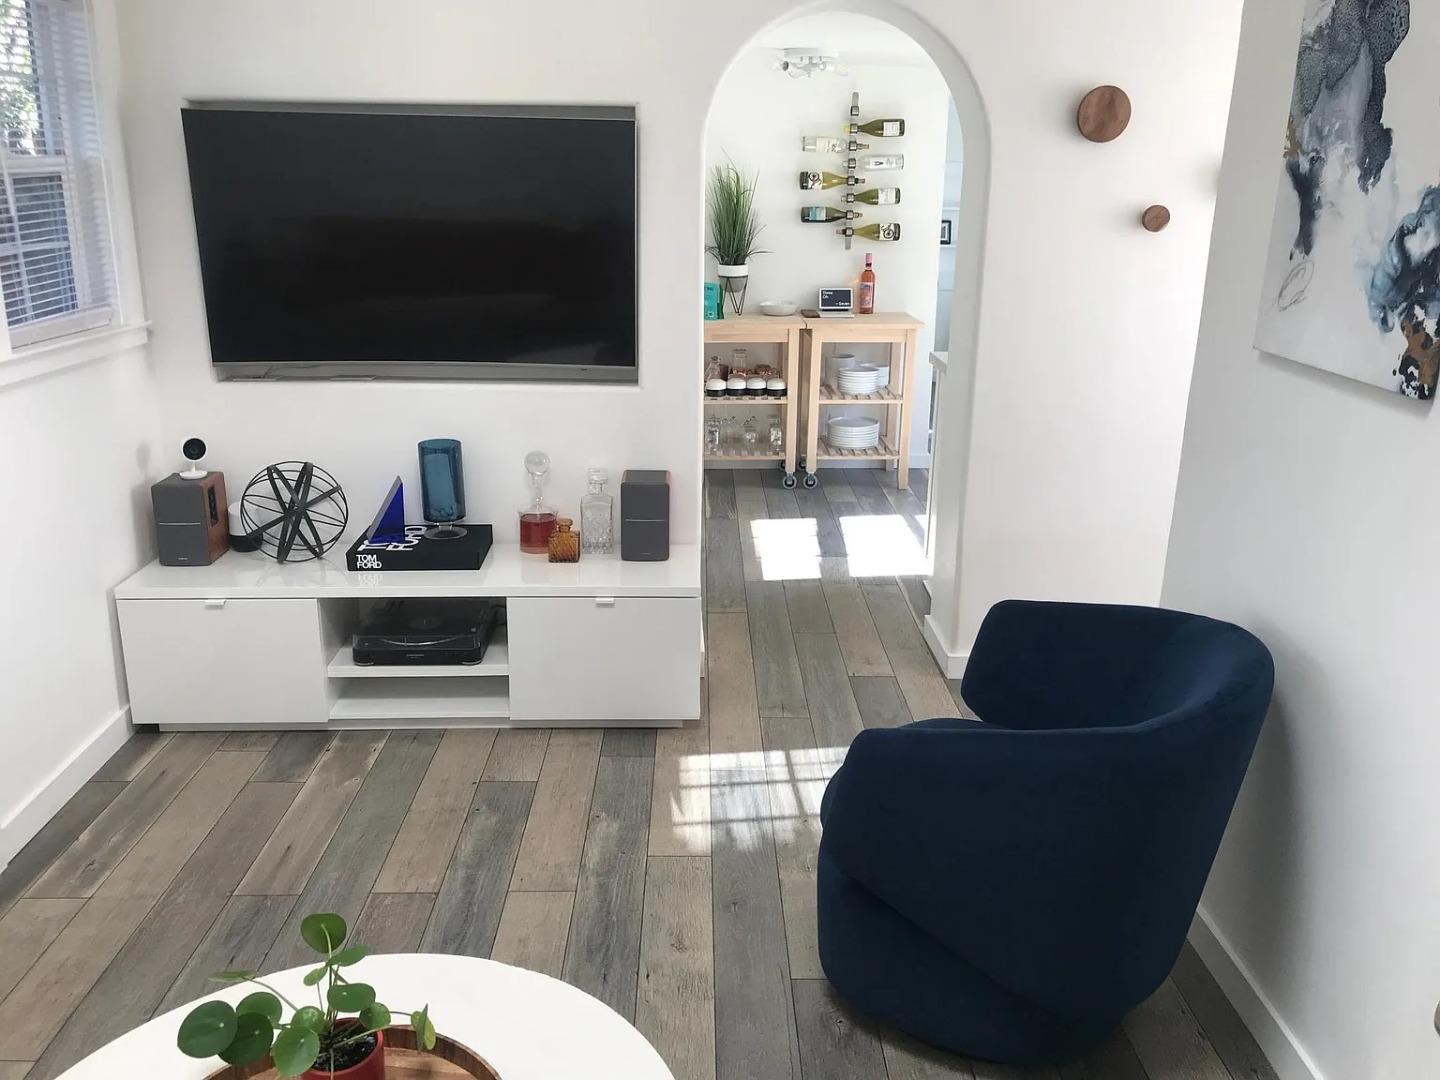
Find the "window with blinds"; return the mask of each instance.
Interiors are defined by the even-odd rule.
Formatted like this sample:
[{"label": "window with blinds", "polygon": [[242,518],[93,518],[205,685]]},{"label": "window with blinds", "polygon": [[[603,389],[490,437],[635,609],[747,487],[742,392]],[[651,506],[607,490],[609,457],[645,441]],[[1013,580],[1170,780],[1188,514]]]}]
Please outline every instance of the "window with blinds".
[{"label": "window with blinds", "polygon": [[108,324],[112,319],[115,286],[93,65],[89,0],[0,0],[0,180],[0,281],[12,348]]}]

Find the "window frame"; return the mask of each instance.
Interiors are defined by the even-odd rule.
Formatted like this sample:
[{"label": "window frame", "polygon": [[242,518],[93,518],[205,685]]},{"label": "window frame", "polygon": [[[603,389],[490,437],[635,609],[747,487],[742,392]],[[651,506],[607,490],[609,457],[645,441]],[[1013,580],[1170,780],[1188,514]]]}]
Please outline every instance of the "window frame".
[{"label": "window frame", "polygon": [[[39,130],[48,149],[48,132],[54,130],[57,114],[63,153],[13,154],[0,145],[0,174],[10,205],[18,211],[13,179],[25,176],[55,176],[59,182],[65,225],[65,242],[52,250],[65,250],[69,258],[70,284],[75,296],[75,309],[11,324],[7,315],[2,321],[11,355],[90,331],[102,330],[119,321],[119,292],[118,267],[108,162],[110,127],[106,120],[98,86],[99,53],[94,5],[87,0],[24,0],[31,29],[31,64],[35,79]],[[67,62],[45,53],[59,39],[50,21],[52,2],[75,3],[82,8],[90,71],[89,108],[82,110],[80,88],[59,76]],[[67,118],[87,114],[95,127],[99,157],[93,164],[100,174],[95,178],[101,197],[101,210],[90,223],[77,204],[77,189],[83,170],[92,166],[78,155],[66,128]],[[108,247],[112,269],[109,285],[110,295],[97,300],[92,272],[89,231],[96,230],[95,242]],[[18,232],[13,244],[0,240],[0,257],[14,253],[24,274],[24,251],[47,249],[21,242]]]}]

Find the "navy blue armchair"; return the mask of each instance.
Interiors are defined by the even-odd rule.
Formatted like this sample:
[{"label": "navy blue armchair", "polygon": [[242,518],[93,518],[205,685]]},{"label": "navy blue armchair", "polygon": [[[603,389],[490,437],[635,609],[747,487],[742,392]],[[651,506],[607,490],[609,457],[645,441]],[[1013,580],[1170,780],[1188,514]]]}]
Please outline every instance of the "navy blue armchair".
[{"label": "navy blue armchair", "polygon": [[1270,701],[1274,668],[1266,646],[1242,628],[1203,617],[1152,608],[1007,601],[991,609],[976,640],[961,689],[967,703],[984,722],[943,718],[858,735],[824,795],[818,875],[819,950],[824,971],[839,993],[858,1008],[929,1043],[972,1057],[1021,1064],[1051,1064],[1071,1059],[1095,1045],[1167,977],[1184,942]]}]

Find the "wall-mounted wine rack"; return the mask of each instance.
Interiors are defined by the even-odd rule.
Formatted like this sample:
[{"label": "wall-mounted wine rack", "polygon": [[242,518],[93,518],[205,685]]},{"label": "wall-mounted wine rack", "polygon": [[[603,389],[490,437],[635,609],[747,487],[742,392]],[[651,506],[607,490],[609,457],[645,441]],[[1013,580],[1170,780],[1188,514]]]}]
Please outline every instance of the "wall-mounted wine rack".
[{"label": "wall-mounted wine rack", "polygon": [[[842,223],[836,231],[844,240],[846,250],[850,250],[855,236],[879,242],[894,242],[900,239],[900,224],[893,222],[878,222],[857,226],[853,223],[864,215],[852,207],[858,202],[879,206],[899,204],[901,192],[899,187],[868,189],[857,194],[855,189],[868,181],[857,176],[858,160],[855,153],[870,147],[857,141],[860,134],[884,138],[903,136],[905,129],[904,120],[876,120],[864,125],[859,124],[860,99],[858,91],[852,93],[849,113],[843,138],[807,137],[802,138],[802,150],[846,154],[844,174],[808,170],[800,172],[800,188],[805,191],[822,191],[844,183],[844,210],[826,206],[803,206],[800,211],[802,223]],[[891,162],[878,168],[904,169],[904,159],[901,155],[872,155],[871,160]]]}]

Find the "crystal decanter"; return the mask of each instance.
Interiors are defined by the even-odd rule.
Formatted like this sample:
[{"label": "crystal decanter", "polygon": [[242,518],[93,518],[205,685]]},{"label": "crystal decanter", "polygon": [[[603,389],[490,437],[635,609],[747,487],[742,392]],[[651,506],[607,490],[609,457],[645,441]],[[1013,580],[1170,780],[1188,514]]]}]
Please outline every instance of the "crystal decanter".
[{"label": "crystal decanter", "polygon": [[608,479],[608,473],[602,468],[591,468],[587,474],[589,491],[581,499],[581,527],[582,549],[585,554],[609,554],[613,552],[614,540],[613,511],[613,497],[604,490]]}]

